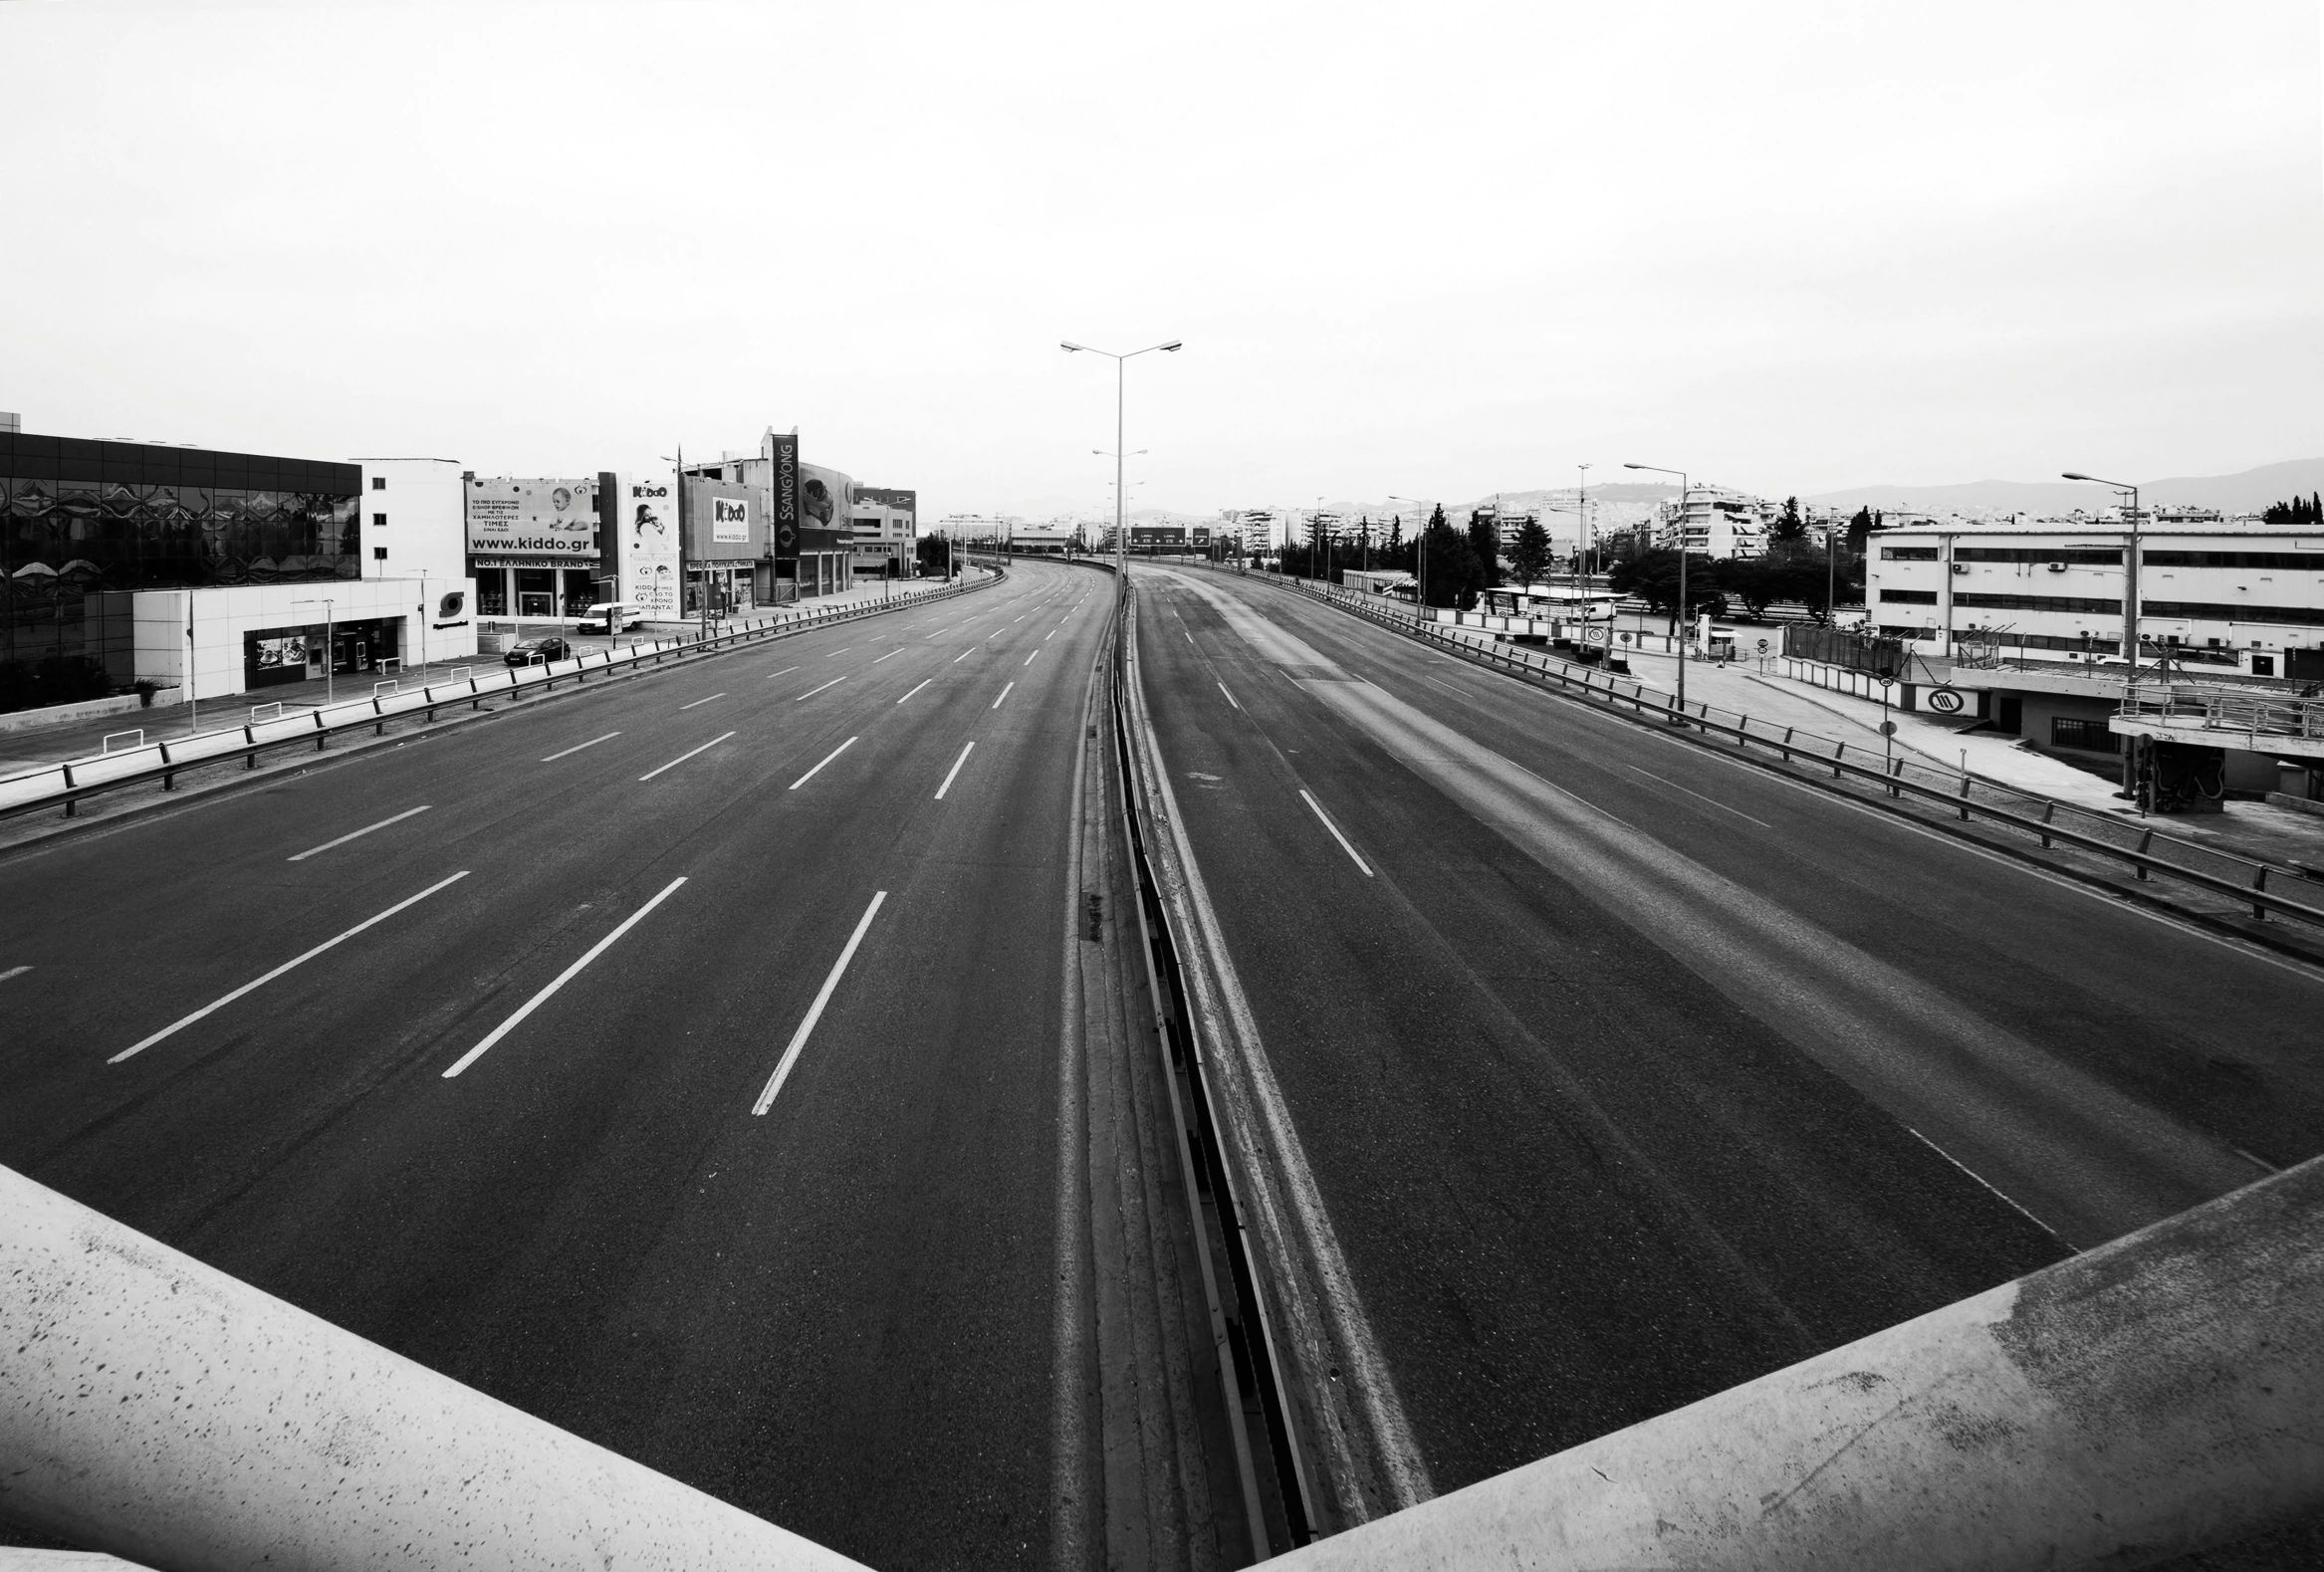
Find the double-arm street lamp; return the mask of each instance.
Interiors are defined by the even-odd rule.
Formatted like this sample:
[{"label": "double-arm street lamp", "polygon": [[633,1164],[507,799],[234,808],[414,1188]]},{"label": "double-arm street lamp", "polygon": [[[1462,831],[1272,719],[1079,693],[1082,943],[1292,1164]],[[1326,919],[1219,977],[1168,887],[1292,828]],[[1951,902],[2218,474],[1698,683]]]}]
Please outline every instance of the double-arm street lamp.
[{"label": "double-arm street lamp", "polygon": [[[1687,615],[1687,539],[1686,514],[1689,491],[1688,477],[1686,471],[1651,465],[1626,462],[1623,467],[1630,470],[1664,473],[1678,475],[1681,481],[1678,515],[1679,581],[1676,619],[1683,621]],[[1678,640],[1677,655],[1678,659],[1677,696],[1679,708],[1683,715],[1685,704],[1687,644],[1683,636]]]},{"label": "double-arm street lamp", "polygon": [[1117,364],[1117,445],[1113,453],[1117,460],[1116,499],[1116,554],[1117,579],[1126,573],[1126,489],[1124,485],[1124,368],[1127,359],[1148,352],[1175,352],[1183,346],[1183,340],[1174,339],[1138,350],[1118,353],[1071,341],[1060,341],[1060,347],[1069,352],[1090,352],[1114,358]]},{"label": "double-arm street lamp", "polygon": [[2125,558],[2124,608],[2122,650],[2129,667],[2129,675],[2135,679],[2139,655],[2139,591],[2141,537],[2141,518],[2138,487],[2134,484],[2116,482],[2079,472],[2062,472],[2064,479],[2101,484],[2129,494],[2130,500]]}]

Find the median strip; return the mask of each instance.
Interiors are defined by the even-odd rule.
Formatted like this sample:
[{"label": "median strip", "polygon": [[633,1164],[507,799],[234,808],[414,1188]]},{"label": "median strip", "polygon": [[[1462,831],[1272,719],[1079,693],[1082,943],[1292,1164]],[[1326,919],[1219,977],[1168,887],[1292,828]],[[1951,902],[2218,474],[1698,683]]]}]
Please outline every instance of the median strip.
[{"label": "median strip", "polygon": [[812,779],[825,767],[847,750],[857,738],[852,736],[795,782],[787,789],[795,790]]},{"label": "median strip", "polygon": [[648,782],[660,774],[686,761],[728,739],[737,734],[732,730],[674,759],[639,778],[639,782]]},{"label": "median strip", "polygon": [[299,862],[368,834],[379,829],[429,810],[429,805],[420,805],[287,858],[291,862]]},{"label": "median strip", "polygon": [[333,948],[467,876],[467,870],[463,870],[392,906],[194,1011],[110,1058],[109,1063],[119,1063]]},{"label": "median strip", "polygon": [[753,1116],[764,1116],[776,1099],[873,919],[883,903],[887,892],[876,892],[813,1001],[752,1110]]},{"label": "median strip", "polygon": [[686,876],[680,876],[622,922],[442,1073],[441,1078],[450,1079],[459,1075],[537,1009],[687,881]]}]

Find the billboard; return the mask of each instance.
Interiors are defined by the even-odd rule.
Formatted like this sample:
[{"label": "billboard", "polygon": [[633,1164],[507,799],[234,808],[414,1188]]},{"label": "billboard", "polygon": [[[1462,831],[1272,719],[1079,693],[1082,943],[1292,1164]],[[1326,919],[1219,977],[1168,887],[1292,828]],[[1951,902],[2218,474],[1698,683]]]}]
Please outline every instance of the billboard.
[{"label": "billboard", "polygon": [[713,496],[708,498],[712,541],[721,544],[748,544],[750,540],[750,506],[747,498]]},{"label": "billboard", "polygon": [[681,558],[675,477],[627,476],[618,485],[621,598],[634,603],[646,621],[683,621],[679,576]]},{"label": "billboard", "polygon": [[769,463],[769,503],[772,555],[777,561],[796,561],[799,555],[800,491],[799,439],[796,433],[782,435],[769,431],[764,440],[764,450]]},{"label": "billboard", "polygon": [[595,561],[598,557],[595,482],[585,478],[481,478],[470,480],[466,495],[466,532],[468,553],[571,560],[576,565]]}]

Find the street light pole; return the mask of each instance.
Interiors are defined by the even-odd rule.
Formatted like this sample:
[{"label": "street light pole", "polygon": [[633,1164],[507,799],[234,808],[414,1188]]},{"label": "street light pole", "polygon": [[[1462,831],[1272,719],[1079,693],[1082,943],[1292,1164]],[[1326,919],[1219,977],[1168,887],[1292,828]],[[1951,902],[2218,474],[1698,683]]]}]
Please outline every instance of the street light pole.
[{"label": "street light pole", "polygon": [[[1587,472],[1592,463],[1584,462],[1578,465],[1580,477],[1577,499],[1577,508],[1583,545],[1584,590],[1586,594],[1590,587],[1589,579],[1594,576],[1594,538],[1587,509]],[[1586,608],[1588,603],[1585,597],[1583,602],[1586,622]]]},{"label": "street light pole", "polygon": [[2139,592],[2141,538],[2141,517],[2138,485],[2115,482],[2079,472],[2063,472],[2063,478],[2104,485],[2129,494],[2131,500],[2126,541],[2124,612],[2122,651],[2128,665],[2130,677],[2135,679],[2139,656]]},{"label": "street light pole", "polygon": [[1117,444],[1113,454],[1117,460],[1116,499],[1116,554],[1117,583],[1126,577],[1126,556],[1125,423],[1126,359],[1148,352],[1175,352],[1183,346],[1183,340],[1174,339],[1138,350],[1118,353],[1071,341],[1059,341],[1065,352],[1091,352],[1115,358],[1117,367]]},{"label": "street light pole", "polygon": [[[1626,462],[1623,467],[1627,469],[1676,474],[1681,478],[1678,518],[1679,574],[1677,616],[1682,622],[1687,615],[1687,568],[1686,510],[1690,487],[1686,471]],[[1677,699],[1680,712],[1684,714],[1686,699],[1686,672],[1687,650],[1686,640],[1682,636],[1677,642]]]}]

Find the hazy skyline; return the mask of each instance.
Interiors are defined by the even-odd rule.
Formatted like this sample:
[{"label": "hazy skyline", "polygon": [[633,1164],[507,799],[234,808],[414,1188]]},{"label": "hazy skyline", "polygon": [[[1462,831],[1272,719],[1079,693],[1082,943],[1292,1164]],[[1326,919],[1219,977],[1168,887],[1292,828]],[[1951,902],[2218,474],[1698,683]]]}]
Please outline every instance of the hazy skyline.
[{"label": "hazy skyline", "polygon": [[9,66],[0,402],[33,429],[316,456],[440,454],[489,473],[565,474],[751,446],[764,426],[800,426],[807,457],[921,496],[924,516],[1109,498],[1113,371],[1059,338],[1123,348],[1183,337],[1187,349],[1130,367],[1134,504],[1190,512],[1393,493],[1460,498],[1617,475],[1629,458],[1775,495],[1985,479],[2223,473],[2324,452],[2324,68],[2316,4],[2143,5],[1184,6],[1144,13],[1065,6],[17,3],[0,6],[0,56]]}]

